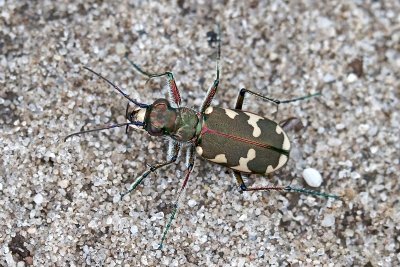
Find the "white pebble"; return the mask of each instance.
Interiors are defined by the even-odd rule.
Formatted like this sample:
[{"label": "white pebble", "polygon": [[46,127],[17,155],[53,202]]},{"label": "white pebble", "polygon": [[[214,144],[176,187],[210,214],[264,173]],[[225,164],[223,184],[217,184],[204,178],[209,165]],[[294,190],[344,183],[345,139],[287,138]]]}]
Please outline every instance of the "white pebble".
[{"label": "white pebble", "polygon": [[70,180],[64,179],[58,182],[58,186],[64,189],[68,187],[70,182],[68,181]]},{"label": "white pebble", "polygon": [[361,178],[361,175],[357,172],[351,172],[350,177],[353,179],[357,179]]},{"label": "white pebble", "polygon": [[274,53],[271,53],[269,56],[269,60],[272,61],[274,61],[279,57],[278,54]]},{"label": "white pebble", "polygon": [[60,48],[62,49],[59,49],[59,54],[62,55],[66,55],[68,53],[67,49],[64,48]]},{"label": "white pebble", "polygon": [[247,216],[248,215],[244,214],[240,216],[238,220],[241,221],[247,221]]},{"label": "white pebble", "polygon": [[33,227],[27,229],[27,231],[28,233],[32,235],[32,234],[36,234],[37,231],[36,228],[31,228]]},{"label": "white pebble", "polygon": [[329,73],[325,74],[323,77],[323,81],[326,83],[333,83],[335,80],[335,76]]},{"label": "white pebble", "polygon": [[238,259],[238,263],[237,266],[239,267],[243,267],[245,265],[246,259],[242,257]]},{"label": "white pebble", "polygon": [[50,151],[46,151],[45,157],[54,158],[56,157],[55,154]]},{"label": "white pebble", "polygon": [[34,202],[39,205],[42,203],[44,198],[43,197],[40,193],[36,195],[35,195],[33,199]]},{"label": "white pebble", "polygon": [[136,235],[138,232],[138,227],[135,225],[133,225],[130,230],[132,235]]},{"label": "white pebble", "polygon": [[191,199],[188,201],[189,208],[190,207],[194,207],[197,203],[195,200]]},{"label": "white pebble", "polygon": [[334,147],[339,146],[343,143],[342,142],[340,139],[334,138],[329,138],[328,141],[328,146],[332,146]]},{"label": "white pebble", "polygon": [[341,130],[345,128],[345,125],[341,123],[340,123],[335,126],[337,130]]},{"label": "white pebble", "polygon": [[347,83],[355,83],[353,82],[357,81],[358,78],[356,74],[352,73],[350,73],[347,77]]},{"label": "white pebble", "polygon": [[312,168],[307,168],[303,170],[303,177],[308,185],[314,187],[319,187],[322,183],[323,180],[321,175],[316,169]]},{"label": "white pebble", "polygon": [[124,43],[117,43],[116,47],[115,48],[117,54],[121,55],[126,53],[126,48]]},{"label": "white pebble", "polygon": [[353,237],[354,235],[354,230],[352,229],[346,229],[345,231],[345,235],[348,237]]},{"label": "white pebble", "polygon": [[332,213],[330,214],[325,215],[323,220],[322,221],[322,226],[326,227],[330,227],[334,225],[335,222],[335,218],[333,214]]}]

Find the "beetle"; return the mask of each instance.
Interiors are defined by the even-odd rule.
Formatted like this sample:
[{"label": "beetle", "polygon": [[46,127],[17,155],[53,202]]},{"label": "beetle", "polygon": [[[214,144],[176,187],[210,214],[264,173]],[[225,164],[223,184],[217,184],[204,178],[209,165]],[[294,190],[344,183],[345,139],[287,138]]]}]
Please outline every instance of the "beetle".
[{"label": "beetle", "polygon": [[283,103],[288,103],[305,99],[320,95],[320,92],[291,100],[282,101],[270,98],[244,88],[240,90],[234,109],[210,106],[218,88],[220,71],[221,31],[218,24],[219,37],[218,41],[218,52],[216,60],[216,78],[206,94],[199,111],[181,106],[181,97],[172,72],[153,74],[145,72],[125,55],[125,57],[139,73],[151,79],[157,77],[166,77],[167,81],[170,101],[163,98],[157,99],[151,104],[141,103],[131,98],[113,83],[98,73],[84,66],[84,68],[104,80],[137,107],[129,111],[129,101],[126,110],[126,123],[112,125],[97,129],[78,132],[68,135],[65,140],[79,134],[126,126],[126,131],[131,127],[144,131],[153,136],[164,136],[169,137],[169,148],[167,161],[148,168],[142,175],[137,178],[126,193],[121,194],[121,198],[136,189],[139,184],[151,173],[161,168],[176,162],[182,146],[188,146],[186,160],[187,172],[178,193],[174,208],[162,236],[158,249],[162,248],[164,240],[178,209],[195,162],[196,153],[207,160],[231,169],[242,191],[292,191],[330,198],[339,198],[337,196],[300,188],[285,186],[247,187],[241,174],[253,174],[264,175],[273,173],[285,166],[289,158],[291,143],[285,131],[292,127],[294,123],[294,118],[279,123],[251,112],[242,110],[245,95],[250,94],[273,103],[277,106]]}]

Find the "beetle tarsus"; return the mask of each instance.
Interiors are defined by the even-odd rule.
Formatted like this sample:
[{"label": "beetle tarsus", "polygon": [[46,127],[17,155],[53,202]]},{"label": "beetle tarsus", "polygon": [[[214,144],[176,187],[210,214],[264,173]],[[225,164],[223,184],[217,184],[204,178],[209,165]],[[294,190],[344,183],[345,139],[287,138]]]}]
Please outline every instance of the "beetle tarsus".
[{"label": "beetle tarsus", "polygon": [[314,190],[310,190],[302,188],[292,188],[291,186],[287,186],[286,185],[285,190],[289,192],[292,191],[298,192],[300,193],[304,193],[316,196],[321,196],[326,198],[330,198],[339,199],[340,197],[341,196],[332,195],[315,191]]}]

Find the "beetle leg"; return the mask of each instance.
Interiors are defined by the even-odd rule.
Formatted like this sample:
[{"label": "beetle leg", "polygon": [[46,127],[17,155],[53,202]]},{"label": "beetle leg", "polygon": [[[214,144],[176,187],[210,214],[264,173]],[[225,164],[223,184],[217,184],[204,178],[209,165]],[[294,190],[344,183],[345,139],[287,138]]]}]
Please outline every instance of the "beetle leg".
[{"label": "beetle leg", "polygon": [[240,172],[234,171],[234,175],[242,191],[285,191],[289,192],[292,191],[302,193],[304,193],[317,196],[321,196],[327,198],[331,198],[338,199],[339,197],[340,196],[332,195],[315,191],[302,188],[294,188],[290,186],[277,186],[257,187],[246,187],[243,180]]},{"label": "beetle leg", "polygon": [[166,72],[158,74],[151,74],[144,71],[140,68],[132,61],[125,54],[125,57],[135,69],[137,71],[141,74],[148,77],[150,79],[157,77],[167,76],[167,82],[169,93],[170,99],[173,105],[174,103],[176,107],[179,107],[181,103],[181,99],[179,89],[178,89],[174,78],[172,73],[170,72]]},{"label": "beetle leg", "polygon": [[235,177],[239,185],[242,192],[245,191],[246,191],[247,188],[245,184],[244,183],[241,173],[237,171],[232,172],[234,173],[234,177]]},{"label": "beetle leg", "polygon": [[278,112],[278,108],[279,104],[293,102],[306,99],[320,95],[321,95],[321,91],[318,92],[314,94],[309,94],[309,95],[293,99],[281,101],[281,100],[271,98],[249,90],[244,88],[242,88],[239,92],[236,103],[235,108],[236,109],[242,110],[245,94],[248,93],[255,96],[260,98],[266,101],[271,102],[276,105]]},{"label": "beetle leg", "polygon": [[218,32],[219,36],[218,41],[218,49],[216,61],[216,77],[212,86],[210,87],[200,108],[200,112],[203,113],[204,113],[206,109],[210,106],[213,98],[218,88],[220,71],[220,59],[221,33],[220,26],[218,23]]},{"label": "beetle leg", "polygon": [[287,132],[295,128],[298,130],[304,128],[304,127],[300,119],[293,117],[286,119],[280,122],[279,123],[279,124],[283,129],[286,133]]},{"label": "beetle leg", "polygon": [[132,192],[150,173],[154,172],[158,169],[173,163],[176,161],[179,153],[180,148],[180,144],[171,140],[170,141],[169,146],[169,150],[168,157],[171,158],[164,163],[153,166],[150,165],[148,170],[145,172],[138,178],[136,180],[131,186],[131,187],[126,193],[120,194],[122,199],[125,195],[126,195]]},{"label": "beetle leg", "polygon": [[167,233],[178,210],[181,202],[185,193],[186,186],[190,175],[193,169],[195,160],[195,148],[193,144],[192,146],[190,146],[187,152],[186,164],[187,166],[187,172],[185,178],[179,191],[177,199],[174,205],[174,208],[166,227],[163,233],[158,249],[161,249]]}]

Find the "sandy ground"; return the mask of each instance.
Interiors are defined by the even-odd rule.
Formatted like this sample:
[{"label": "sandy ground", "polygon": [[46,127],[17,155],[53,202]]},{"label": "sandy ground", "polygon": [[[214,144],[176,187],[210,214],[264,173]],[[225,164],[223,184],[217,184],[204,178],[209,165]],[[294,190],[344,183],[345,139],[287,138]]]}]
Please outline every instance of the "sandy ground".
[{"label": "sandy ground", "polygon": [[[1,149],[0,196],[0,266],[21,266],[32,263],[36,266],[398,266],[400,258],[399,234],[400,198],[399,190],[400,6],[397,1],[316,1],[178,1],[171,3],[164,1],[141,4],[137,0],[97,4],[86,1],[0,1],[0,145]],[[277,115],[272,105],[249,96],[244,109],[280,120],[290,117],[299,117],[305,128],[288,133],[293,143],[292,157],[287,166],[270,177],[250,177],[246,183],[262,185],[290,185],[312,189],[302,179],[302,171],[309,167],[317,169],[325,180],[316,190],[344,196],[335,200],[295,193],[273,192],[240,193],[230,171],[198,157],[180,209],[167,237],[162,251],[156,250],[185,174],[185,156],[183,152],[178,163],[151,175],[132,193],[121,201],[118,193],[126,191],[134,179],[146,170],[146,165],[164,161],[167,155],[166,138],[150,137],[147,133],[131,131],[126,135],[123,128],[79,136],[63,141],[69,133],[125,121],[126,100],[108,85],[83,68],[90,67],[117,84],[138,101],[150,104],[157,99],[168,95],[164,79],[156,79],[146,84],[146,77],[139,75],[123,57],[124,53],[145,70],[151,72],[173,71],[184,105],[198,109],[215,75],[214,49],[207,41],[207,31],[217,31],[217,22],[222,26],[222,69],[220,87],[213,102],[214,106],[233,107],[239,89],[244,87],[274,98],[287,99],[322,91],[324,96],[281,106]]]}]

